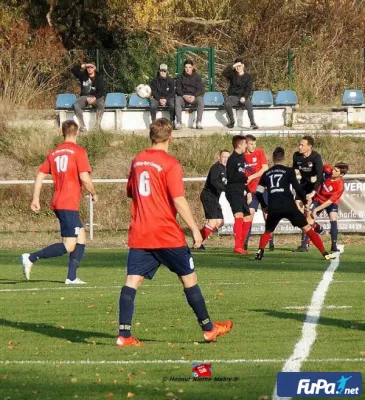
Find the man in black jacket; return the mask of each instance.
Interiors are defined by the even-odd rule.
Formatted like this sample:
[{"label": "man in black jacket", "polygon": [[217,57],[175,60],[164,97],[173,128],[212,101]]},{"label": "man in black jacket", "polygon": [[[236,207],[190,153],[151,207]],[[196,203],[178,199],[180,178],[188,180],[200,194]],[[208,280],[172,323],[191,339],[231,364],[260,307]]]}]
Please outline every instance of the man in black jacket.
[{"label": "man in black jacket", "polygon": [[[291,188],[293,187],[298,198],[306,205],[307,201],[306,195],[296,178],[294,169],[284,166],[285,152],[283,148],[277,147],[273,153],[273,158],[274,166],[267,170],[261,177],[257,191],[257,197],[263,209],[267,210],[267,218],[265,222],[265,231],[260,239],[259,248],[256,255],[255,260],[261,260],[264,254],[264,250],[271,236],[281,219],[287,219],[295,226],[299,228],[308,235],[314,244],[326,260],[335,259],[336,255],[327,253],[324,248],[323,243],[319,235],[312,229],[303,213],[296,206]],[[265,188],[268,192],[268,202],[266,203],[263,195]]]},{"label": "man in black jacket", "polygon": [[234,128],[235,122],[233,112],[233,107],[239,105],[247,109],[248,115],[252,129],[259,129],[255,122],[254,117],[252,104],[249,98],[252,91],[252,77],[244,69],[244,64],[242,58],[236,58],[233,65],[230,65],[225,68],[222,74],[229,82],[228,96],[225,100],[225,108],[229,118],[228,128]]},{"label": "man in black jacket", "polygon": [[166,64],[161,64],[157,73],[157,75],[151,82],[152,97],[150,100],[150,110],[152,122],[156,120],[157,107],[166,107],[167,105],[170,115],[170,119],[171,123],[174,123],[175,115],[175,89],[174,80],[168,76],[168,68]]},{"label": "man in black jacket", "polygon": [[82,109],[89,105],[97,109],[95,129],[100,129],[103,114],[105,106],[105,92],[103,79],[96,70],[96,65],[93,61],[88,63],[83,63],[81,65],[76,65],[72,67],[71,72],[79,79],[81,88],[80,96],[76,101],[74,105],[74,109],[80,125],[80,132],[85,131],[86,129],[83,117]]},{"label": "man in black jacket", "polygon": [[[323,164],[321,156],[319,153],[313,150],[314,140],[312,136],[304,136],[299,145],[298,151],[293,154],[293,167],[295,170],[297,178],[303,191],[305,192],[307,201],[309,206],[318,188],[321,186],[323,178]],[[302,237],[302,244],[294,251],[299,252],[304,252],[308,251],[308,237],[303,232]],[[296,202],[298,207],[304,211],[302,212],[309,213],[303,209],[303,205],[300,198],[296,198]]]},{"label": "man in black jacket", "polygon": [[176,81],[176,97],[175,102],[176,122],[175,129],[182,129],[182,108],[185,104],[196,105],[197,107],[197,112],[196,129],[202,129],[202,117],[204,109],[204,102],[203,98],[204,92],[204,87],[202,79],[196,72],[193,61],[187,59],[184,63],[184,73],[178,77]]},{"label": "man in black jacket", "polygon": [[[200,197],[204,210],[206,221],[205,225],[200,231],[202,235],[203,241],[207,239],[209,235],[216,231],[224,224],[222,208],[219,203],[220,194],[225,190],[227,180],[226,175],[226,166],[230,153],[228,150],[221,150],[219,156],[218,160],[210,169],[203,189],[201,193]],[[203,244],[199,249],[204,249]]]}]

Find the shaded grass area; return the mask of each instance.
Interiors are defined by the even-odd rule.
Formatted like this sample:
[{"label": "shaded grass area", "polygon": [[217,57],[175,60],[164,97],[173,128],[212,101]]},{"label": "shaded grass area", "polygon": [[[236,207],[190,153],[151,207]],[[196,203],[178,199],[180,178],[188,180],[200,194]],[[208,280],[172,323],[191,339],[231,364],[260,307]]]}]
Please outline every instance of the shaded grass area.
[{"label": "shaded grass area", "polygon": [[[114,346],[117,324],[119,292],[124,280],[127,251],[118,249],[88,249],[78,275],[89,283],[85,287],[66,287],[63,283],[66,271],[67,257],[39,261],[33,268],[30,283],[23,280],[17,258],[21,250],[2,250],[0,256],[0,298],[3,311],[0,320],[0,360],[11,362],[1,365],[0,381],[3,394],[12,399],[38,398],[72,399],[128,398],[128,394],[135,399],[270,399],[275,382],[275,377],[299,340],[306,310],[285,308],[309,305],[312,294],[328,265],[315,250],[301,254],[294,254],[284,246],[269,254],[261,262],[255,262],[251,257],[240,257],[232,253],[230,249],[214,248],[194,254],[196,268],[211,317],[218,320],[234,319],[233,331],[215,343],[205,344],[199,327],[191,310],[187,305],[180,282],[162,266],[153,281],[146,281],[137,294],[133,334],[145,342],[145,347],[118,349]],[[308,362],[303,365],[303,370],[316,371],[364,371],[365,362],[325,361],[331,359],[359,359],[363,357],[364,313],[364,284],[361,246],[347,246],[326,298],[325,306],[348,306],[352,308],[323,308],[318,327],[318,335]],[[218,359],[212,363],[213,381],[190,381],[192,362]],[[247,360],[228,365],[221,360]],[[25,361],[47,363],[43,364],[11,364]],[[233,379],[228,381],[213,380],[220,377]],[[183,378],[176,382],[169,378]]]}]

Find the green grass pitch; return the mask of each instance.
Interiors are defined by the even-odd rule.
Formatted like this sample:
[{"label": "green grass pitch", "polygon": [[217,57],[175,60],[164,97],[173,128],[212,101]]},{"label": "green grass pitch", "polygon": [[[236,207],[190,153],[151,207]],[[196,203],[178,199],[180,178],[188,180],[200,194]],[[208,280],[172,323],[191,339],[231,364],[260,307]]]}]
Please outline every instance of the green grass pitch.
[{"label": "green grass pitch", "polygon": [[[0,398],[9,400],[30,399],[148,399],[197,399],[202,400],[229,399],[262,400],[271,398],[275,384],[276,375],[293,352],[295,345],[301,337],[304,318],[313,293],[329,265],[329,261],[324,261],[316,250],[301,254],[293,253],[287,248],[277,249],[274,253],[267,252],[262,262],[253,262],[253,256],[237,256],[229,249],[212,248],[194,254],[195,266],[212,320],[234,319],[233,331],[212,344],[204,343],[201,331],[183,293],[182,286],[175,276],[162,266],[152,281],[146,281],[137,293],[132,333],[145,343],[145,347],[119,349],[115,347],[118,313],[118,298],[125,274],[127,250],[111,249],[88,249],[79,272],[79,277],[87,282],[87,286],[71,287],[64,285],[67,257],[40,261],[33,268],[30,282],[24,281],[18,259],[21,250],[2,250],[0,256]],[[359,246],[346,246],[327,293],[317,328],[317,336],[308,359],[302,365],[301,371],[360,371],[365,375],[365,282],[363,249]],[[212,360],[212,380],[192,381],[192,362]]]}]

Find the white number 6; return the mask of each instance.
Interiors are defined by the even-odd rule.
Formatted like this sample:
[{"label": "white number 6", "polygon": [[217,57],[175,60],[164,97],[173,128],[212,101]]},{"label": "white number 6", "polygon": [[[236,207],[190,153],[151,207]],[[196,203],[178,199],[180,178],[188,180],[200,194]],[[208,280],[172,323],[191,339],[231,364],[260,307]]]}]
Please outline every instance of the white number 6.
[{"label": "white number 6", "polygon": [[147,171],[143,171],[140,175],[139,180],[138,190],[141,196],[147,197],[148,196],[151,194],[150,179],[149,173]]}]

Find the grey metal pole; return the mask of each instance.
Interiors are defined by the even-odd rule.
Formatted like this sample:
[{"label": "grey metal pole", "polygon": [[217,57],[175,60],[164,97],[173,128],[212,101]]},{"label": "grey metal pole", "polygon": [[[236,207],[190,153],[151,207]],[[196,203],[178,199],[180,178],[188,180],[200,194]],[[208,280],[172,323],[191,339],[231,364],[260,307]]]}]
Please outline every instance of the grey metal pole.
[{"label": "grey metal pole", "polygon": [[92,242],[94,235],[93,229],[94,223],[94,211],[92,197],[91,195],[88,195],[89,201],[89,238]]}]

